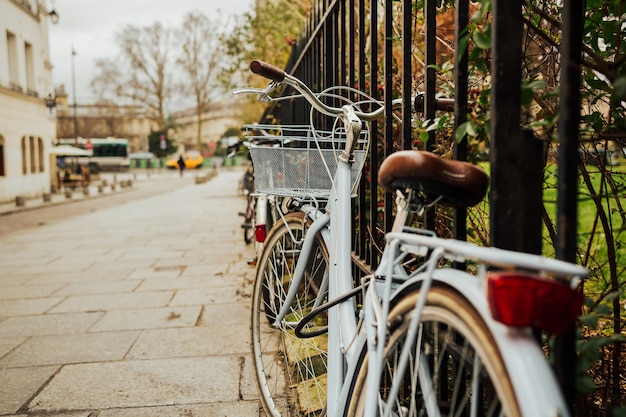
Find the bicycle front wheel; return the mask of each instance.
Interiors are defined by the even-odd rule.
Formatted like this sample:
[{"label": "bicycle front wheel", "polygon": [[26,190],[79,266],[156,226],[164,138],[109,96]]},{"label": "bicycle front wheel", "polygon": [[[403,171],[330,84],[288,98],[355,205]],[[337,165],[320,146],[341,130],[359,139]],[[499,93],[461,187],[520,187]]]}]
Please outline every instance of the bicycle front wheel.
[{"label": "bicycle front wheel", "polygon": [[[378,399],[378,409],[392,408],[389,415],[406,417],[425,416],[496,416],[519,417],[521,413],[510,378],[507,374],[500,351],[483,320],[468,301],[452,288],[434,285],[429,291],[416,338],[409,341],[407,335],[411,317],[420,293],[419,289],[412,290],[391,309],[388,322],[391,326],[385,349]],[[363,351],[361,366],[354,379],[352,395],[346,416],[355,417],[364,415],[368,354]],[[410,354],[407,368],[400,376],[397,364],[401,354],[408,349]],[[401,381],[398,395],[390,399],[390,386],[396,377]]]},{"label": "bicycle front wheel", "polygon": [[294,333],[294,328],[302,318],[311,312],[316,301],[321,302],[326,296],[322,283],[327,278],[328,252],[323,240],[318,235],[309,256],[303,283],[299,287],[296,298],[290,306],[287,316],[279,323],[274,323],[292,282],[295,267],[301,253],[300,244],[310,222],[303,213],[295,212],[285,216],[286,222],[280,221],[271,229],[259,259],[252,297],[251,314],[251,343],[256,381],[262,404],[268,416],[276,417],[299,416],[316,416],[323,412],[326,402],[327,336],[323,330],[327,323],[325,314],[318,316],[305,326],[305,333],[313,332],[314,337],[299,339]]}]

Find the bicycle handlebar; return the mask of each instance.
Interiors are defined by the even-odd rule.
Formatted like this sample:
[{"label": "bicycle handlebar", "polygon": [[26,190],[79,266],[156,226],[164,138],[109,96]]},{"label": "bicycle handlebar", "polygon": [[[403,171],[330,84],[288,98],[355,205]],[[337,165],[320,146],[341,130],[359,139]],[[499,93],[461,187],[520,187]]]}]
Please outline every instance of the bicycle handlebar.
[{"label": "bicycle handlebar", "polygon": [[[339,117],[344,114],[346,106],[339,108],[330,106],[324,103],[299,79],[272,65],[262,61],[255,60],[250,63],[250,71],[269,79],[276,83],[287,84],[295,89],[303,95],[315,109],[328,116]],[[384,113],[384,107],[381,107],[372,112],[364,112],[354,109],[354,113],[362,120],[369,121],[382,117]],[[399,98],[392,101],[392,107],[396,108],[400,107],[403,99]]]},{"label": "bicycle handlebar", "polygon": [[[262,89],[248,88],[237,89],[233,91],[234,94],[247,93],[255,93],[259,95],[260,101],[268,101],[269,94],[281,84],[285,84],[292,87],[302,94],[313,107],[324,114],[335,117],[339,117],[345,112],[345,108],[338,108],[330,106],[322,102],[302,81],[271,64],[258,60],[253,60],[250,64],[250,69],[252,73],[260,75],[272,81],[269,85]],[[384,113],[384,107],[381,107],[371,112],[364,112],[354,109],[354,113],[362,120],[369,121],[382,117]],[[435,102],[435,106],[436,110],[452,112],[454,109],[454,99],[448,98],[438,98]],[[419,113],[424,113],[424,93],[420,93],[412,99],[414,110]],[[395,109],[401,107],[403,99],[399,98],[392,101],[392,108]]]}]

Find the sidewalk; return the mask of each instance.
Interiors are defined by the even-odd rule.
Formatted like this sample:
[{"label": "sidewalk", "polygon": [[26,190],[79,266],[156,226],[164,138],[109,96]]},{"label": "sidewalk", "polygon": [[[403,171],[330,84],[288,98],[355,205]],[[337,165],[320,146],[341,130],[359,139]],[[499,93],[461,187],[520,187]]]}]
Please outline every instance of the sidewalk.
[{"label": "sidewalk", "polygon": [[221,171],[218,176],[203,184],[189,184],[173,192],[136,201],[68,219],[59,223],[0,237],[0,411],[0,416],[19,415],[126,417],[131,416],[260,416],[259,405],[250,365],[249,344],[249,298],[254,269],[246,264],[253,248],[244,246],[238,213],[245,203],[236,191],[241,171]]},{"label": "sidewalk", "polygon": [[[22,204],[18,205],[16,201],[0,202],[0,215],[15,212],[71,203],[110,195],[131,190],[135,187],[166,178],[178,178],[180,175],[177,170],[169,170],[165,169],[155,170],[136,169],[129,172],[115,173],[103,173],[99,175],[99,179],[94,181],[86,187],[77,187],[68,190],[68,194],[63,190],[53,194],[47,194],[42,197],[22,199]],[[213,170],[207,169],[202,171],[188,170],[183,174],[187,178],[195,177],[195,181],[199,183],[212,176]]]}]

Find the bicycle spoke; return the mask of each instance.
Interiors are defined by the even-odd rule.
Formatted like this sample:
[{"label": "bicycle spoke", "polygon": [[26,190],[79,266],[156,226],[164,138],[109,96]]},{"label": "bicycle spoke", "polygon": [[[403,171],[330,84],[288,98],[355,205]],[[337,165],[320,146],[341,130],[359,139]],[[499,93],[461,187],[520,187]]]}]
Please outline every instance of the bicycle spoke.
[{"label": "bicycle spoke", "polygon": [[[407,417],[495,417],[503,413],[502,395],[498,393],[500,385],[506,384],[500,373],[493,373],[485,366],[489,362],[497,361],[497,356],[478,352],[487,352],[478,344],[484,340],[483,325],[471,321],[467,323],[451,311],[431,305],[427,301],[415,340],[407,340],[409,324],[414,304],[420,291],[416,291],[403,306],[399,313],[391,310],[389,322],[397,324],[391,329],[382,363],[383,367],[379,382],[379,407],[384,417],[400,416]],[[354,391],[349,407],[349,417],[362,416],[365,411],[365,387],[367,383],[367,367],[363,367],[354,384]],[[410,355],[405,369],[399,368],[399,360],[403,353]],[[448,302],[455,310],[462,310],[465,306],[457,304],[457,299]],[[463,315],[475,320],[475,316],[469,313]],[[512,401],[507,405],[514,408],[517,404]],[[508,387],[500,392],[511,392]],[[396,396],[391,398],[391,392],[397,392]],[[445,290],[435,290],[442,293],[447,294]]]}]

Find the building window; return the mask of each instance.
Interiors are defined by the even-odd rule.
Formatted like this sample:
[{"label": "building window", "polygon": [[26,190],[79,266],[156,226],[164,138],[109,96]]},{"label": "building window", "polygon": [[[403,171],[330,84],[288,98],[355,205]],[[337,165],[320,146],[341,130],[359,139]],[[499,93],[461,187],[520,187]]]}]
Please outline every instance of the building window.
[{"label": "building window", "polygon": [[40,172],[44,172],[44,164],[45,166],[44,159],[44,151],[43,140],[39,137],[38,139],[37,137],[38,149],[38,171]]},{"label": "building window", "polygon": [[21,142],[22,165],[22,172],[24,176],[28,173],[27,168],[27,154],[26,141],[26,137],[22,137]]},{"label": "building window", "polygon": [[36,164],[35,157],[36,159],[35,146],[35,138],[31,136],[30,138],[29,136],[29,146],[30,166],[30,172],[35,174],[36,170]]},{"label": "building window", "polygon": [[26,76],[26,85],[27,91],[31,94],[36,94],[35,78],[34,69],[34,60],[33,49],[32,45],[27,42],[25,44],[25,54]]},{"label": "building window", "polygon": [[14,86],[19,87],[19,73],[18,58],[17,39],[15,35],[7,30],[6,34],[8,55],[9,73],[9,77],[11,85]]},{"label": "building window", "polygon": [[4,147],[4,139],[1,135],[0,138],[0,177],[6,176],[5,171],[5,166]]}]

